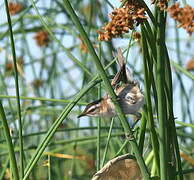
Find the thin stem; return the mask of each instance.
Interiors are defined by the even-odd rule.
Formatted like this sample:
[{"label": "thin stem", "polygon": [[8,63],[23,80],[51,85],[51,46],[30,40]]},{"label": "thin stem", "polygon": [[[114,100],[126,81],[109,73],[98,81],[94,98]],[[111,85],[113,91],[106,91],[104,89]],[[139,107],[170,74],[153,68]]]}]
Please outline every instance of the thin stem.
[{"label": "thin stem", "polygon": [[128,140],[125,140],[125,141],[122,145],[118,151],[115,156],[116,157],[121,154],[121,153],[127,144],[129,143]]},{"label": "thin stem", "polygon": [[4,167],[2,167],[0,175],[0,180],[3,180],[3,178],[6,172],[6,170],[9,164],[9,156],[7,156],[7,158],[5,162]]},{"label": "thin stem", "polygon": [[[139,139],[139,145],[141,153],[143,154],[143,150],[145,138],[146,128],[147,122],[146,115],[145,114],[147,113],[143,112],[142,115],[140,128]],[[146,107],[145,106],[144,111],[146,111]]]},{"label": "thin stem", "polygon": [[19,137],[20,153],[20,172],[22,178],[24,174],[23,154],[23,148],[22,131],[22,123],[20,102],[20,98],[19,87],[18,75],[16,59],[15,46],[13,34],[12,29],[12,24],[9,12],[8,2],[7,0],[3,1],[5,2],[6,10],[8,25],[9,25],[10,37],[12,53],[14,65],[15,84],[16,88],[17,105],[18,114],[19,124]]},{"label": "thin stem", "polygon": [[14,152],[14,149],[12,141],[10,134],[9,128],[5,114],[3,106],[1,100],[0,102],[0,115],[2,122],[4,130],[5,138],[6,138],[7,146],[9,153],[10,161],[12,169],[12,170],[15,180],[19,180],[19,176],[17,164],[16,159]]},{"label": "thin stem", "polygon": [[51,180],[51,157],[52,156],[48,155],[48,180]]},{"label": "thin stem", "polygon": [[[173,91],[171,69],[170,64],[170,60],[168,54],[168,52],[166,47],[165,45],[166,59],[166,82],[167,86],[166,91],[167,91],[166,93],[168,98],[167,99],[169,115],[169,120],[168,118],[170,131],[169,134],[169,136],[173,138],[170,139],[172,139],[169,146],[171,146],[172,155],[171,159],[173,160],[174,156],[176,156],[176,162],[179,174],[178,177],[181,180],[183,180],[182,168],[181,161],[180,153],[179,148],[177,136],[175,123],[174,119],[175,120],[173,109]],[[172,169],[175,175],[176,171],[176,167],[175,165]]]},{"label": "thin stem", "polygon": [[[101,141],[100,137],[101,131],[101,117],[98,117],[97,128],[97,134],[98,132],[97,137],[97,166],[96,164],[97,168],[97,172],[100,168],[100,149],[101,145],[100,147]],[[101,86],[100,84],[98,91],[98,97],[100,100],[101,96]]]},{"label": "thin stem", "polygon": [[[64,103],[66,104],[71,102],[71,100],[59,99],[46,98],[42,97],[32,97],[20,96],[20,99],[27,100],[31,100],[44,101],[53,102]],[[13,99],[17,98],[16,96],[4,95],[0,95],[0,98],[12,99],[13,97]],[[80,102],[79,101],[78,105],[85,105],[88,103]]]},{"label": "thin stem", "polygon": [[108,135],[106,144],[105,149],[102,160],[101,167],[102,168],[105,162],[108,149],[111,136],[113,126],[114,120],[114,118],[112,118],[110,126]]},{"label": "thin stem", "polygon": [[170,62],[172,66],[173,66],[178,70],[188,77],[192,80],[194,80],[194,75],[188,71],[180,65],[174,61],[171,60]]}]

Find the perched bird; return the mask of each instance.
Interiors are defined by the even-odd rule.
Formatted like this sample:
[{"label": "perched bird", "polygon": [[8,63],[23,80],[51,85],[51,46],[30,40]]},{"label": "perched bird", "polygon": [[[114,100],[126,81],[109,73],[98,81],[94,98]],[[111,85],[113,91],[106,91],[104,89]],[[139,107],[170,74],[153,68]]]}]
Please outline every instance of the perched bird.
[{"label": "perched bird", "polygon": [[[123,57],[121,49],[119,47],[118,52],[118,63],[121,69],[117,72],[112,81],[111,84],[117,96],[117,99],[122,109],[125,114],[133,114],[140,118],[141,114],[137,112],[142,106],[144,103],[144,96],[140,89],[138,82],[134,81],[132,75],[129,70],[126,66],[124,57]],[[88,104],[85,109],[78,117],[79,118],[83,116],[108,117],[112,117],[116,116],[116,113],[114,104],[108,94],[100,99]]]}]

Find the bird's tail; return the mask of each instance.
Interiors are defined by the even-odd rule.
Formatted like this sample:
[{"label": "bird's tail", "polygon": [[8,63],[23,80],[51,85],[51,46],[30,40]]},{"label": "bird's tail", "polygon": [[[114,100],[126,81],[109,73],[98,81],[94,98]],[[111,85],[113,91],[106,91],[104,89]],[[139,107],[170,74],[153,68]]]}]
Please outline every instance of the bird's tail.
[{"label": "bird's tail", "polygon": [[127,83],[134,83],[133,77],[131,73],[127,67],[126,68],[125,60],[124,56],[123,56],[121,48],[118,48],[117,54],[118,52],[118,57],[117,62],[120,68],[120,69],[116,74],[112,81],[112,83],[111,83],[113,87],[117,85],[118,83],[122,81],[122,82]]}]

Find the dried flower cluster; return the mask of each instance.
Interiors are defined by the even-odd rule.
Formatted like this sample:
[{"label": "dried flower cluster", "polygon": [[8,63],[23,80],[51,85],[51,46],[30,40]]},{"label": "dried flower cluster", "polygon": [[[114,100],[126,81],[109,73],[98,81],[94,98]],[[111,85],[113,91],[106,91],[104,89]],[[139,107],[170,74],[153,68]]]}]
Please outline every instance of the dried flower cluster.
[{"label": "dried flower cluster", "polygon": [[98,31],[99,36],[98,37],[99,40],[102,41],[108,41],[112,39],[114,37],[122,37],[123,34],[128,32],[130,30],[128,29],[133,29],[133,28],[141,23],[147,18],[145,15],[145,10],[140,3],[136,0],[128,0],[124,5],[123,7],[119,8],[117,8],[109,15],[111,19],[111,21],[103,27],[101,31]]},{"label": "dried flower cluster", "polygon": [[81,51],[84,53],[87,53],[88,51],[88,49],[81,36],[78,36],[78,37],[80,40],[81,41],[79,46]]},{"label": "dried flower cluster", "polygon": [[[14,65],[12,61],[8,61],[7,63],[6,61],[5,68],[6,75],[12,75],[12,74],[14,71]],[[17,66],[19,66],[23,69],[24,62],[22,58],[18,58],[16,64],[17,62]]]},{"label": "dried flower cluster", "polygon": [[17,14],[18,13],[22,10],[23,7],[22,4],[13,2],[9,2],[8,6],[10,14],[13,15]]},{"label": "dried flower cluster", "polygon": [[38,46],[47,46],[49,42],[49,36],[48,32],[44,31],[40,31],[39,33],[38,31],[34,37],[34,39],[35,39]]},{"label": "dried flower cluster", "polygon": [[5,71],[8,72],[12,72],[13,71],[13,67],[14,67],[12,62],[8,61],[5,65]]},{"label": "dried flower cluster", "polygon": [[36,79],[32,81],[32,84],[34,88],[38,88],[42,86],[44,82],[44,80],[40,79]]},{"label": "dried flower cluster", "polygon": [[[158,6],[160,10],[166,10],[168,6],[168,4],[167,4],[169,0],[158,0],[157,2],[157,6]],[[153,3],[156,1],[151,2]]]},{"label": "dried flower cluster", "polygon": [[186,69],[190,71],[193,70],[194,70],[194,59],[192,59],[189,61],[188,62],[186,65]]},{"label": "dried flower cluster", "polygon": [[[77,37],[81,40],[79,41],[81,41],[79,46],[81,51],[84,53],[88,53],[88,48],[83,40],[84,39],[80,36]],[[97,45],[95,44],[93,44],[93,48],[97,48]]]},{"label": "dried flower cluster", "polygon": [[170,13],[171,17],[175,19],[175,20],[179,22],[179,23],[178,27],[182,27],[182,28],[186,29],[187,32],[191,35],[194,30],[194,8],[190,7],[192,6],[187,5],[183,8],[181,8],[179,7],[179,3],[175,3],[175,4],[168,8],[168,12]]}]

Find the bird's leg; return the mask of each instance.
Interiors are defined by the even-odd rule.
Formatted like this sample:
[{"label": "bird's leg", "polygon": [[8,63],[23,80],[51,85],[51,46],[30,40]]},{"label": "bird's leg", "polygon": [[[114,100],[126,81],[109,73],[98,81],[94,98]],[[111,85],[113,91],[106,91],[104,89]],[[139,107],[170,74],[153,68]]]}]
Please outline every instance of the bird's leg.
[{"label": "bird's leg", "polygon": [[137,112],[136,112],[132,115],[135,115],[135,121],[132,125],[132,130],[141,118],[142,117],[141,113]]}]

